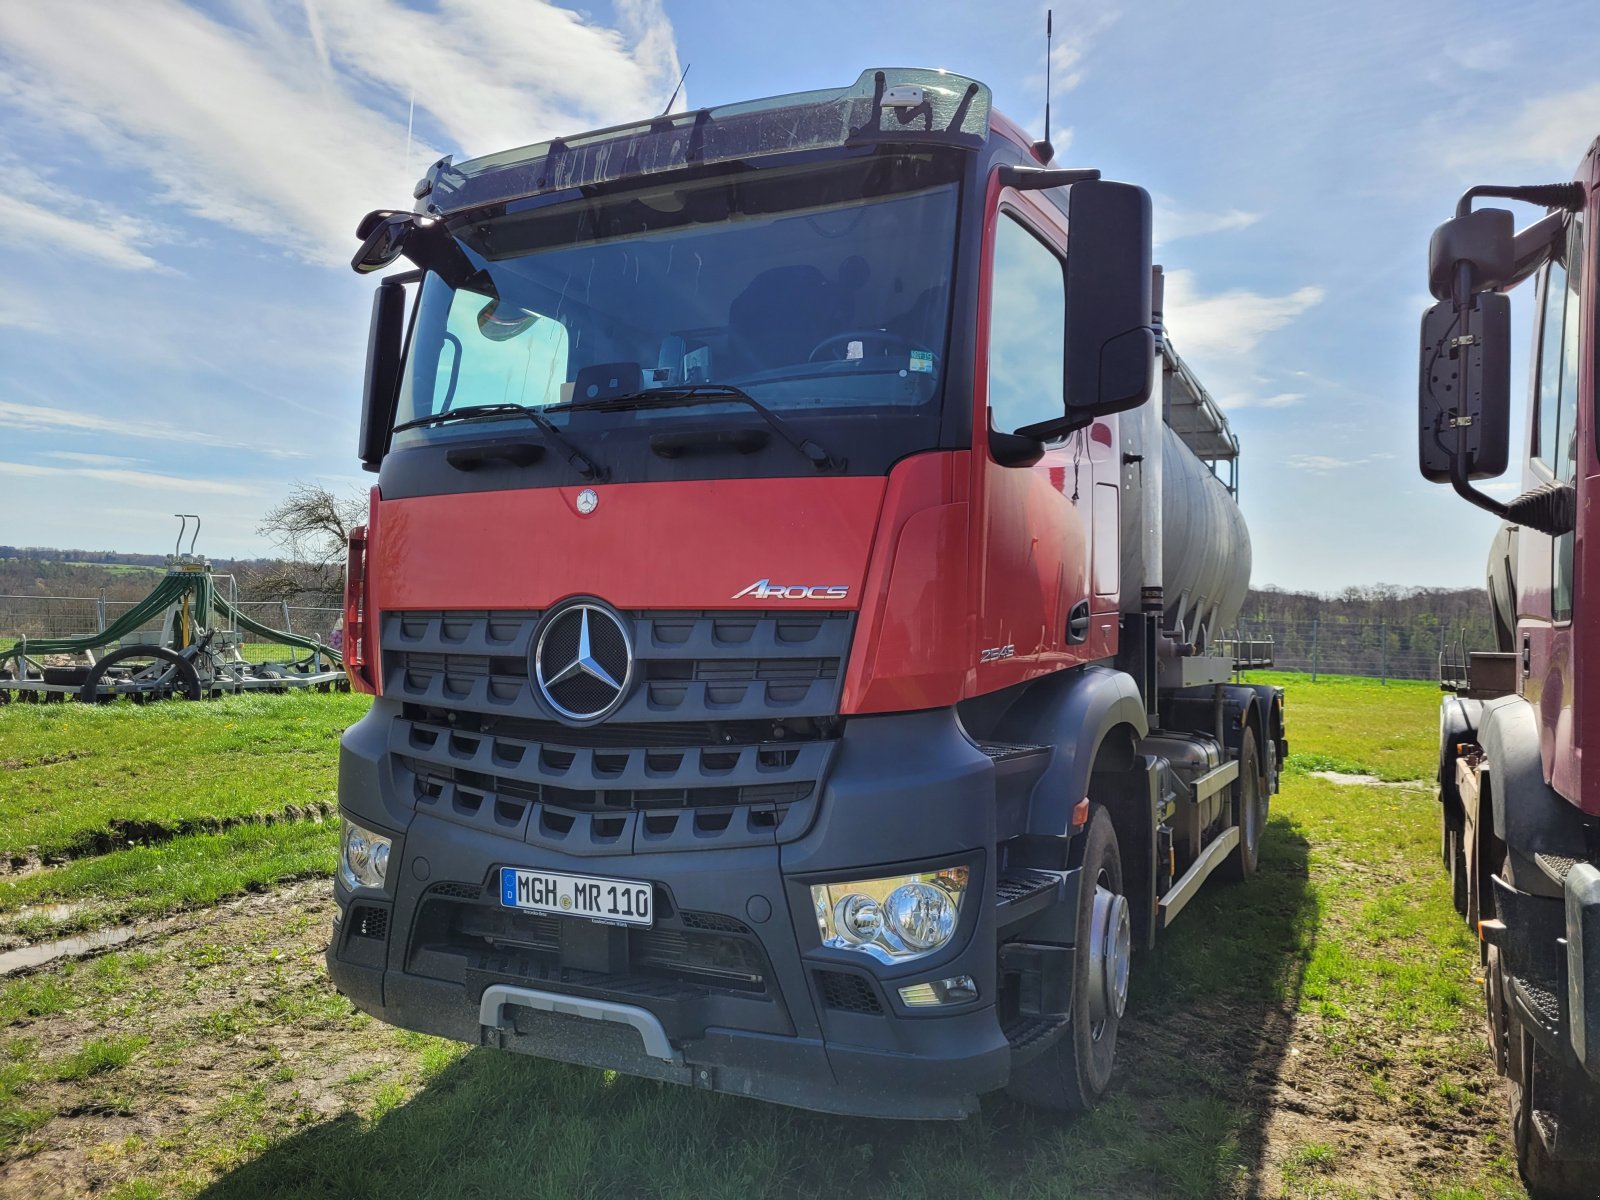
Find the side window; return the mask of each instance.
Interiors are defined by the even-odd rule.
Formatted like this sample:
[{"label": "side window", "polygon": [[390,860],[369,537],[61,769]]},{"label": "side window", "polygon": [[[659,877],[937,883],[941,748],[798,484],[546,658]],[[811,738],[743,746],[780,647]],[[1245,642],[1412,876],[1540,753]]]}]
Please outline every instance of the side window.
[{"label": "side window", "polygon": [[1063,262],[1049,247],[1008,214],[1002,213],[996,230],[991,288],[988,376],[988,398],[991,428],[1004,432],[1062,416],[1064,365],[1065,278]]},{"label": "side window", "polygon": [[[1572,269],[1566,277],[1564,330],[1561,355],[1562,365],[1559,398],[1557,405],[1554,456],[1549,461],[1559,480],[1570,483],[1575,479],[1577,464],[1577,418],[1579,410],[1579,341],[1584,322],[1581,309],[1581,283],[1585,261],[1584,232],[1581,218],[1575,218],[1570,226],[1566,260]],[[1569,533],[1556,539],[1553,548],[1552,593],[1552,615],[1555,620],[1569,620],[1572,616],[1574,534]]]},{"label": "side window", "polygon": [[1538,435],[1535,456],[1553,470],[1555,466],[1559,399],[1562,371],[1563,321],[1567,297],[1566,272],[1563,263],[1554,256],[1545,269],[1543,312],[1536,399],[1537,405]]}]

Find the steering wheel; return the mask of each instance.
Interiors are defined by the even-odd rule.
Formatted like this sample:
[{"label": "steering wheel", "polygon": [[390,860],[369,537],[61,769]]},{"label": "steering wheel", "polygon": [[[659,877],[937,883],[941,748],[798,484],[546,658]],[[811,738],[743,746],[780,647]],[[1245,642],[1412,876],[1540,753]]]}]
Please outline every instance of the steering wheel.
[{"label": "steering wheel", "polygon": [[862,329],[858,330],[847,330],[823,339],[813,348],[808,358],[808,362],[815,362],[822,358],[830,358],[836,361],[844,361],[842,354],[831,354],[826,352],[848,347],[849,342],[858,341],[862,343],[864,357],[868,344],[876,343],[884,348],[884,354],[896,348],[906,352],[917,351],[929,353],[926,347],[908,337],[878,329]]}]

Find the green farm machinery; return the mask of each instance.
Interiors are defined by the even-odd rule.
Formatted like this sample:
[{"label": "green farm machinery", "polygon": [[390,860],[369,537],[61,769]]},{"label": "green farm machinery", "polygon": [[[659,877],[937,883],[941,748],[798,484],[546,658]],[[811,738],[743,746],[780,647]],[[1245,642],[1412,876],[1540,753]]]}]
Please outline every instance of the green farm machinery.
[{"label": "green farm machinery", "polygon": [[[214,574],[207,559],[194,553],[201,519],[194,514],[175,514],[183,520],[174,554],[167,557],[167,573],[144,599],[94,633],[61,637],[20,637],[7,647],[0,641],[0,701],[102,703],[125,697],[137,703],[174,698],[195,700],[246,691],[280,692],[309,688],[325,691],[349,689],[338,649],[313,637],[272,628],[252,619],[239,608],[233,576]],[[251,633],[288,653],[273,661],[255,661],[244,656],[245,637]],[[188,535],[188,520],[194,520],[194,534]]]}]

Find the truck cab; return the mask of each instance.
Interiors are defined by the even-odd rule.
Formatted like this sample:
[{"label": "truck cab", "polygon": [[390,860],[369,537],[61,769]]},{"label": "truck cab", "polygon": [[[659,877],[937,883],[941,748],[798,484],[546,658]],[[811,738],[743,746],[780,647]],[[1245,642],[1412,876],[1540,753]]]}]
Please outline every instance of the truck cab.
[{"label": "truck cab", "polygon": [[[1280,692],[1236,683],[1223,636],[1248,583],[1248,539],[1228,488],[1163,420],[1164,394],[1200,424],[1213,465],[1238,451],[1218,411],[1161,337],[1145,192],[1049,164],[1050,153],[992,110],[985,85],[947,72],[880,69],[846,87],[658,118],[429,169],[411,211],[380,210],[361,223],[357,271],[410,264],[380,281],[374,302],[359,453],[377,476],[367,525],[351,536],[344,645],[352,682],[376,698],[341,744],[342,853],[328,971],[353,1002],[387,1022],[468,1041],[835,1113],[956,1119],[1000,1087],[1052,1108],[1085,1108],[1108,1086],[1135,942],[1151,943],[1211,873],[1251,874],[1284,746]],[[1187,524],[1163,558],[1163,478]]]},{"label": "truck cab", "polygon": [[[1586,538],[1600,470],[1595,406],[1596,206],[1600,150],[1591,146],[1571,184],[1517,186],[1485,185],[1470,189],[1432,241],[1429,275],[1437,303],[1424,318],[1421,351],[1420,464],[1422,473],[1503,519],[1489,557],[1488,582],[1498,643],[1447,672],[1441,720],[1440,791],[1444,859],[1454,878],[1455,903],[1483,940],[1490,1028],[1499,1067],[1511,1079],[1514,1136],[1523,1173],[1535,1195],[1592,1197],[1600,1155],[1600,761],[1585,745],[1595,740],[1600,673],[1589,664],[1599,649],[1600,626],[1583,611],[1600,593],[1600,562]],[[1473,486],[1509,467],[1509,315],[1514,290],[1532,310],[1533,338],[1527,423],[1518,462],[1522,493],[1502,504]],[[1480,198],[1511,199],[1544,211],[1518,231],[1507,208],[1473,207]]]}]

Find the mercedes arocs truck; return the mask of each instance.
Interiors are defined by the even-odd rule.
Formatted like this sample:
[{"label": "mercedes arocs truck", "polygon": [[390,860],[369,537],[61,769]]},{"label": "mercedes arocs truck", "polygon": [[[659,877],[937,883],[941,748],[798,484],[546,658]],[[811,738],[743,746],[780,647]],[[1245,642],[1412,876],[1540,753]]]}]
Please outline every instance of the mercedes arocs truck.
[{"label": "mercedes arocs truck", "polygon": [[[1420,469],[1430,481],[1449,482],[1464,499],[1503,518],[1490,555],[1488,582],[1497,645],[1448,668],[1441,718],[1440,789],[1443,858],[1453,878],[1456,907],[1482,938],[1490,1035],[1498,1069],[1509,1078],[1514,1143],[1524,1177],[1536,1197],[1600,1197],[1600,704],[1600,622],[1585,607],[1600,600],[1600,557],[1589,531],[1600,484],[1600,425],[1596,418],[1596,223],[1600,218],[1600,142],[1584,157],[1573,183],[1472,187],[1460,198],[1456,216],[1435,231],[1430,250],[1430,288],[1437,302],[1423,318],[1420,365]],[[1532,318],[1531,386],[1518,498],[1502,503],[1474,487],[1474,481],[1501,475],[1509,466],[1510,295],[1525,281]],[[1508,208],[1473,206],[1492,196],[1546,209],[1519,231]]]},{"label": "mercedes arocs truck", "polygon": [[429,169],[410,211],[377,211],[361,223],[357,271],[410,262],[377,284],[368,354],[360,458],[377,474],[368,523],[351,536],[344,641],[351,680],[376,699],[342,741],[339,790],[343,835],[329,973],[342,992],[380,1020],[465,1041],[824,1111],[880,1117],[962,1118],[998,1088],[1056,1109],[1091,1105],[1108,1087],[1135,945],[1152,945],[1211,874],[1251,875],[1285,750],[1281,691],[1233,682],[1241,656],[1225,638],[1248,589],[1249,540],[1229,485],[1239,447],[1216,405],[1162,337],[1146,192],[1050,164],[1051,152],[994,111],[983,84],[936,70],[867,70],[853,86],[681,113]]}]

